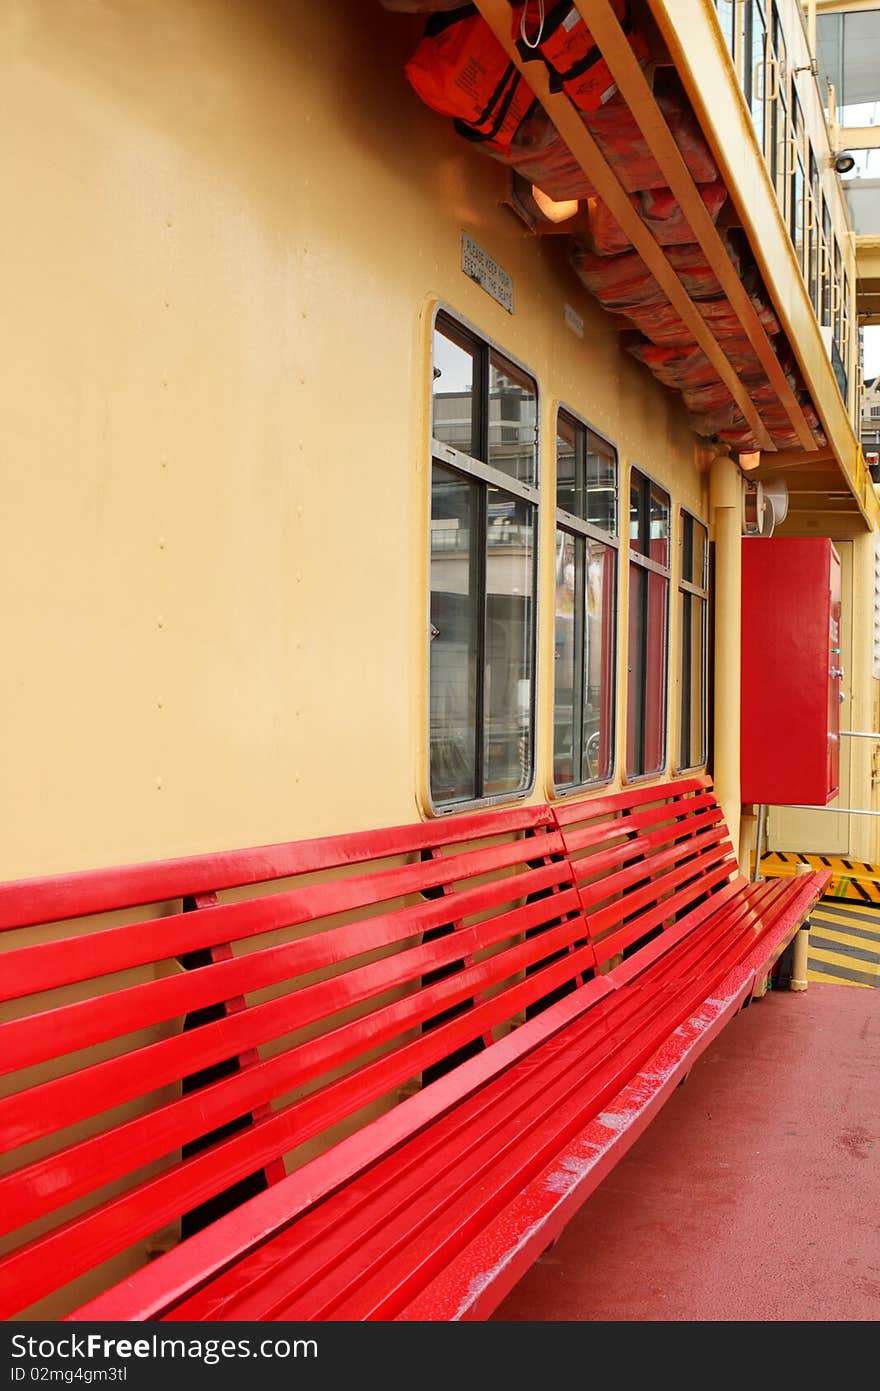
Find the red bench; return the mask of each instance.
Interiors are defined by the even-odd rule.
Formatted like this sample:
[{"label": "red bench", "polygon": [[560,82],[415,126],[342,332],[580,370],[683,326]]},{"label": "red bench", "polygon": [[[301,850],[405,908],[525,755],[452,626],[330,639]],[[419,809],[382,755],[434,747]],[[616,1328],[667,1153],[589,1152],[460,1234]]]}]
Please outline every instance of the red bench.
[{"label": "red bench", "polygon": [[738,876],[723,820],[707,778],[693,778],[572,803],[498,811],[254,850],[0,886],[2,982],[0,1145],[6,1170],[0,1180],[0,1309],[5,1316],[141,1319],[447,1319],[487,1316],[626,1149],[719,1028],[745,1003],[821,894],[827,873],[752,885]]}]

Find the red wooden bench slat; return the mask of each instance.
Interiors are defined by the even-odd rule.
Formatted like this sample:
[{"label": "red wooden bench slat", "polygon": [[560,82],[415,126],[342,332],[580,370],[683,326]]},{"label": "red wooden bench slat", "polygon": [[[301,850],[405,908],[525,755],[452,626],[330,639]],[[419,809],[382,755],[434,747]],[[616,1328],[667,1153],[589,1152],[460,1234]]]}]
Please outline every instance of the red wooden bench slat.
[{"label": "red wooden bench slat", "polygon": [[129,866],[113,867],[22,880],[0,885],[0,931],[86,916],[279,879],[384,858],[415,853],[428,848],[498,835],[554,826],[552,809],[539,805],[458,816],[449,819],[271,845],[234,852],[223,852]]},{"label": "red wooden bench slat", "polygon": [[685,798],[688,794],[701,792],[711,787],[711,780],[708,776],[700,775],[668,783],[637,785],[618,792],[581,799],[560,801],[551,805],[556,824],[564,829],[579,820],[605,817],[613,813],[652,802],[665,801],[675,798]]},{"label": "red wooden bench slat", "polygon": [[[145,1114],[0,1177],[0,1233],[14,1229],[129,1172],[135,1163],[139,1168],[273,1098],[303,1085],[352,1060],[365,1047],[375,1047],[436,1016],[440,1010],[539,962],[584,934],[581,922],[575,919],[500,952],[489,958],[325,1034],[150,1111]],[[441,954],[438,941],[390,957],[296,992],[286,1000],[286,1017],[279,1021],[281,1035],[306,1026],[422,976],[443,956],[454,959],[462,954],[458,936],[442,940],[446,950]],[[595,961],[589,946],[578,953],[580,960]],[[150,1047],[142,1049],[144,1067],[149,1068]],[[493,933],[486,928],[484,946],[493,943]],[[510,925],[504,924],[503,937],[510,937]]]},{"label": "red wooden bench slat", "polygon": [[[607,1043],[612,1015],[617,1015],[614,1026],[619,1029],[624,1023],[630,1026],[637,1012],[653,1008],[652,1000],[660,996],[659,990],[650,1000],[645,995],[619,991],[611,1000],[604,1001],[599,1020],[595,1010],[562,1036],[560,1041],[567,1048],[573,1048],[577,1057],[588,1035],[598,1032],[600,1043]],[[461,1112],[465,1120],[468,1114],[478,1114],[489,1102],[493,1093],[508,1085],[508,1080],[501,1079],[469,1101]],[[733,930],[741,936],[744,923],[751,915],[740,901],[730,907],[723,930],[729,933]],[[669,954],[654,978],[659,985],[669,973],[681,974],[683,961],[687,961],[687,955],[682,953],[674,957]],[[190,1310],[193,1318],[206,1317],[208,1313],[200,1312],[198,1304],[187,1301],[175,1315],[182,1318],[189,1317],[185,1310]],[[687,950],[692,954],[705,952],[704,944],[698,939],[690,942]],[[244,1270],[237,1268],[228,1279],[233,1285],[244,1277]],[[289,1254],[294,1254],[293,1235],[289,1233],[283,1236]],[[297,1249],[297,1280],[300,1276],[301,1250]],[[255,1265],[260,1271],[265,1257],[261,1254],[256,1258]],[[233,1317],[252,1317],[251,1313],[237,1312]],[[531,1064],[526,1081],[533,1075]],[[369,1181],[370,1193],[373,1189],[372,1175]],[[349,1199],[343,1199],[343,1206],[347,1209]],[[541,1081],[539,1091],[545,1085]]]},{"label": "red wooden bench slat", "polygon": [[[351,911],[449,883],[523,865],[528,857],[535,860],[564,853],[561,838],[554,831],[531,841],[516,841],[485,849],[378,871],[348,879],[331,881],[239,903],[222,904],[199,912],[186,912],[49,943],[15,949],[3,954],[5,968],[0,998],[7,999],[124,970],[314,920],[322,916]],[[524,855],[525,846],[534,847],[534,854]]]},{"label": "red wooden bench slat", "polygon": [[[481,1134],[471,1164],[446,1194],[438,1185],[425,1196],[422,1204],[432,1210],[435,1221],[419,1226],[420,1208],[406,1210],[404,1223],[397,1222],[397,1251],[384,1231],[374,1245],[372,1270],[365,1265],[371,1251],[362,1248],[351,1254],[348,1268],[335,1264],[321,1287],[307,1289],[301,1298],[277,1305],[272,1315],[300,1319],[392,1318],[399,1310],[401,1298],[409,1297],[491,1216],[562,1143],[618,1091],[675,1026],[680,1014],[702,998],[698,985],[687,995],[679,991],[665,998],[652,995],[650,1004],[643,1002],[654,1017],[613,1032],[592,1054],[582,1047],[579,1062],[566,1077],[546,1083],[530,1107],[520,1108],[515,1125],[508,1127],[502,1144]],[[593,1083],[585,1087],[585,1074]]]},{"label": "red wooden bench slat", "polygon": [[[449,899],[416,905],[262,952],[253,952],[230,961],[195,969],[187,973],[135,985],[0,1025],[0,1074],[116,1038],[218,1001],[271,984],[274,970],[282,972],[273,979],[283,979],[289,962],[299,976],[378,947],[392,944],[449,921]],[[568,881],[570,877],[566,865],[555,863],[468,890],[466,913],[494,909],[532,892]]]},{"label": "red wooden bench slat", "polygon": [[[732,874],[735,868],[729,842],[709,833],[697,842],[671,848],[652,857],[652,862],[635,864],[608,877],[607,885],[603,883],[580,890],[581,900],[593,940],[598,941],[625,916],[630,916],[640,908],[661,904],[664,897],[699,875],[703,868],[710,869],[720,862],[726,862]],[[605,904],[609,893],[620,895],[613,902]]]},{"label": "red wooden bench slat", "polygon": [[[332,1253],[355,1247],[351,1256],[360,1270],[364,1239],[377,1233],[381,1249],[396,1211],[401,1208],[406,1194],[395,1190],[381,1197],[409,1173],[412,1192],[437,1196],[436,1179],[467,1159],[464,1131],[472,1130],[471,1146],[487,1141],[490,1121],[495,1131],[515,1117],[515,1130],[525,1130],[529,1104],[548,1101],[550,1081],[565,1075],[581,1088],[589,1074],[591,1050],[598,1050],[597,1065],[607,1059],[607,1046],[625,1030],[625,1038],[661,1004],[662,992],[651,994],[618,991],[567,1031],[547,1054],[543,1069],[537,1068],[537,1054],[531,1054],[527,1070],[514,1068],[396,1154],[380,1164],[354,1188],[333,1197],[320,1209],[307,1215],[273,1241],[271,1248],[263,1247],[174,1310],[174,1319],[231,1318],[243,1319],[284,1317],[297,1292],[308,1286],[312,1298],[314,1279],[332,1265]],[[400,1221],[407,1236],[415,1229],[410,1208]],[[679,963],[668,959],[658,976],[676,973]],[[308,1307],[297,1308],[293,1316],[304,1319],[315,1315]],[[439,1147],[443,1152],[431,1166],[427,1160]],[[360,1211],[363,1222],[345,1235]],[[351,1197],[359,1190],[362,1201],[354,1205]],[[285,1291],[279,1303],[274,1303],[278,1289]],[[276,1266],[276,1275],[270,1278],[268,1269]]]},{"label": "red wooden bench slat", "polygon": [[453,1110],[547,1038],[554,1037],[616,988],[607,977],[596,977],[573,994],[567,995],[484,1051],[463,1061],[453,1072],[437,1079],[430,1087],[403,1100],[398,1106],[340,1141],[331,1151],[293,1171],[278,1187],[258,1195],[151,1264],[141,1268],[120,1287],[95,1297],[68,1318],[143,1320],[155,1318],[168,1305],[187,1294],[198,1282],[229,1267],[273,1232],[352,1179],[447,1112]]},{"label": "red wooden bench slat", "polygon": [[[310,1291],[305,1298],[279,1306],[278,1313],[284,1318],[383,1319],[396,1317],[407,1300],[461,1248],[469,1238],[555,1154],[571,1136],[625,1085],[676,1027],[696,1010],[705,997],[703,981],[693,980],[668,992],[650,1024],[621,1031],[619,1049],[602,1050],[597,1057],[595,1082],[585,1106],[582,1082],[575,1080],[569,1088],[545,1088],[540,1104],[540,1118],[530,1127],[526,1116],[519,1116],[503,1150],[490,1146],[481,1171],[467,1176],[459,1186],[453,1202],[443,1206],[438,1220],[403,1245],[398,1260],[379,1255],[371,1278],[363,1279],[364,1252],[357,1252],[356,1265],[360,1272],[344,1284],[344,1273],[336,1268],[329,1278],[327,1295]],[[722,981],[732,965],[731,957],[716,962],[714,982]],[[413,1215],[409,1213],[407,1226],[413,1228]]]},{"label": "red wooden bench slat", "polygon": [[715,819],[722,820],[722,814],[713,794],[704,793],[675,803],[647,804],[629,813],[624,809],[617,814],[596,820],[592,819],[585,824],[571,824],[561,828],[567,852],[576,873],[581,866],[583,853],[601,845],[609,845],[632,839],[635,832],[665,825],[673,833],[676,827],[686,828],[690,817],[711,809],[715,814]]},{"label": "red wooden bench slat", "polygon": [[[128,1038],[128,1051],[47,1081],[44,1076],[0,1104],[0,1137],[6,1150],[63,1136],[67,1127],[108,1116],[103,1130],[23,1163],[0,1179],[0,1229],[22,1232],[51,1216],[55,1223],[0,1259],[0,1313],[13,1314],[282,1157],[475,1043],[483,1051],[276,1184],[91,1305],[113,1318],[133,1315],[252,1317],[392,1317],[410,1304],[587,1120],[733,967],[753,958],[759,941],[781,945],[816,886],[748,885],[740,878],[710,780],[700,775],[557,805],[478,813],[412,826],[0,886],[0,930],[150,904],[320,872],[325,878],[190,912],[97,929],[4,952],[3,999],[34,999],[33,1013],[0,1026],[0,1067],[13,1072]],[[211,950],[218,959],[183,973],[135,983],[111,976]],[[170,1101],[161,1091],[231,1059],[238,1069]],[[225,1015],[147,1043],[139,1033],[219,1006]],[[92,999],[57,1004],[50,991],[93,983]],[[523,1024],[521,1011],[549,1002],[561,988],[573,992]],[[141,1098],[143,1113],[114,1123],[114,1109]],[[280,930],[300,935],[260,946],[251,939]],[[266,1060],[255,1050],[284,1040],[289,1045]],[[243,1117],[247,1125],[221,1139],[220,1128]],[[208,1138],[206,1147],[178,1158],[180,1147]],[[248,998],[264,988],[277,995],[252,1005]],[[514,1031],[495,1044],[492,1031],[503,1024]],[[71,1217],[68,1208],[86,1199],[93,1205]]]},{"label": "red wooden bench slat", "polygon": [[[289,994],[251,1007],[232,1016],[206,1023],[201,1028],[152,1043],[115,1058],[94,1064],[0,1100],[0,1142],[6,1150],[16,1148],[252,1048],[323,1017],[322,998],[337,992],[335,980],[300,990],[292,1001]],[[359,977],[373,994],[381,987],[369,984],[388,972],[390,961],[399,980],[406,980],[460,958],[463,952],[472,953],[503,941],[513,933],[539,926],[548,918],[548,900],[543,899],[449,936],[437,939],[405,954],[399,953],[371,969],[372,975]],[[246,969],[233,977],[249,990],[289,978],[297,954],[291,945],[236,960]],[[553,918],[578,910],[576,891],[570,888],[553,899]],[[262,967],[261,954],[274,957],[270,976]],[[201,993],[185,1009],[199,1008],[205,1001]],[[191,974],[211,974],[222,968],[209,966]],[[212,986],[208,998],[226,998]],[[389,933],[382,943],[398,940]]]},{"label": "red wooden bench slat", "polygon": [[632,855],[627,845],[617,852],[617,860],[636,860],[594,882],[584,883],[582,876],[579,880],[579,889],[585,912],[590,912],[594,934],[602,932],[607,924],[616,920],[622,898],[605,909],[594,906],[603,903],[613,895],[625,895],[626,911],[630,911],[660,894],[662,881],[672,875],[675,867],[696,859],[722,846],[730,846],[725,832],[715,826],[709,826],[701,833],[662,848],[658,845],[650,846],[650,859],[638,858],[639,848],[634,841]]},{"label": "red wooden bench slat", "polygon": [[[317,1134],[409,1079],[438,1057],[447,1054],[567,982],[595,959],[590,946],[539,970],[515,987],[478,1005],[390,1055],[327,1087],[317,1096],[274,1113],[272,1117],[199,1154],[21,1248],[0,1262],[0,1315],[7,1316],[3,1287],[11,1284],[9,1313],[25,1307],[63,1282],[156,1231],[178,1216],[297,1145]],[[376,1046],[376,1032],[368,1018],[346,1026],[352,1054]],[[241,1110],[247,1110],[252,1098],[244,1094]],[[458,984],[458,975],[439,985]]]},{"label": "red wooden bench slat", "polygon": [[[608,833],[602,836],[603,848],[581,858],[572,861],[576,882],[581,883],[590,878],[610,872],[621,862],[667,844],[685,843],[700,831],[721,824],[721,814],[719,808],[710,806],[688,819],[669,823],[667,809],[663,809],[663,817],[652,813],[650,820],[642,817],[631,820],[622,818],[605,824]],[[570,836],[565,834],[567,852],[571,857]],[[599,833],[604,827],[595,828],[591,831]],[[660,826],[655,823],[661,820],[665,823]],[[654,830],[646,829],[653,824]],[[722,825],[722,833],[727,834]]]},{"label": "red wooden bench slat", "polygon": [[[360,1136],[352,1136],[333,1152],[340,1167],[331,1173],[321,1173],[321,1164],[311,1165],[284,1181],[288,1191],[263,1195],[163,1259],[158,1265],[172,1265],[179,1273],[175,1284],[180,1291],[211,1269],[223,1265],[271,1226],[273,1209],[281,1222],[289,1215],[357,1171]],[[125,1317],[154,1317],[160,1312],[166,1279],[174,1287],[175,1279],[153,1266],[141,1271],[127,1286],[121,1307],[111,1294],[90,1302],[81,1313],[89,1317],[105,1317],[112,1313]],[[395,1127],[398,1140],[405,1135],[404,1114],[408,1108],[426,1108],[427,1115],[441,1113],[455,1082],[447,1076],[425,1093],[411,1099],[366,1132],[375,1131],[385,1123]],[[638,975],[638,961],[648,951],[668,955],[673,944],[667,938],[684,929],[683,922],[613,972],[620,978]],[[717,901],[727,896],[724,912],[750,925],[754,915],[744,903],[732,900],[736,886],[728,884],[715,895]],[[571,997],[551,1007],[545,1017],[561,1023],[579,1015],[577,1000]],[[491,1053],[469,1060],[457,1071],[474,1076],[491,1065]],[[493,1047],[496,1054],[515,1051],[518,1037],[515,1033]],[[607,976],[585,986],[585,992],[609,989]],[[753,885],[754,897],[774,892],[774,885]],[[525,1039],[540,1021],[532,1021],[519,1031]],[[808,886],[804,885],[799,892],[805,910]],[[245,1308],[239,1316],[251,1317]],[[335,1161],[328,1156],[331,1170]]]},{"label": "red wooden bench slat", "polygon": [[[106,1110],[111,1096],[114,1106],[139,1096],[283,1035],[369,997],[455,961],[467,953],[495,946],[515,933],[541,925],[548,916],[548,900],[544,899],[462,931],[386,957],[381,961],[281,997],[177,1035],[37,1085],[0,1102],[0,1134],[5,1149],[13,1149]],[[422,1022],[435,1015],[437,995],[426,995],[408,996],[414,1007],[413,1022]],[[577,895],[572,888],[553,900],[553,918],[577,909]],[[549,950],[544,939],[534,938],[530,959],[545,957]],[[572,932],[563,931],[554,941],[568,943],[583,931],[580,923]],[[492,970],[503,968],[504,956],[492,957]],[[345,1003],[338,999],[345,988]]]}]

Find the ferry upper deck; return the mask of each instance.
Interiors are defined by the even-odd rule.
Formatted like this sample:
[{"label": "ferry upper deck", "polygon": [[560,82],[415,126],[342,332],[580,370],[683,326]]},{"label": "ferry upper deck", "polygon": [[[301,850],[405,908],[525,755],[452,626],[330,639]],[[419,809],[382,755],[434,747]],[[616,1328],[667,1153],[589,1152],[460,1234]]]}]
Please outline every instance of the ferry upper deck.
[{"label": "ferry upper deck", "polygon": [[[489,1142],[467,1107],[512,1105],[524,1054],[561,1090],[563,1023],[625,1039],[629,1073],[602,1055],[586,1128],[653,1076],[636,1129],[673,1098],[575,1218],[575,1161],[546,1239],[483,1304],[476,1214],[450,1216],[429,1258],[468,1294],[445,1305],[408,1265],[382,1296],[394,1252],[322,1295],[333,1253],[302,1255],[302,1317],[485,1317],[498,1319],[868,1319],[877,1317],[876,1248],[858,1232],[859,1213],[876,1201],[872,1085],[880,935],[880,468],[861,425],[880,319],[880,200],[877,195],[880,9],[834,0],[474,0],[257,0],[156,0],[148,6],[9,0],[0,13],[0,70],[11,117],[0,134],[12,205],[4,227],[2,621],[7,655],[0,748],[4,787],[0,927],[5,976],[0,1031],[8,1049],[0,1100],[0,1190],[10,1198],[0,1257],[8,1318],[62,1318],[186,1267],[170,1304],[151,1294],[116,1317],[218,1317],[218,1308],[291,1310],[291,1288],[248,1304],[301,1214],[246,1224],[319,1172],[323,1243],[390,1178],[378,1151],[335,1188],[325,1176],[375,1133],[423,1116],[380,1154],[433,1184],[427,1126],[459,1123],[436,1099],[456,1093],[480,1156]],[[791,1262],[774,1261],[781,1230],[764,1216],[782,1188],[797,1190]],[[503,1202],[536,1202],[527,1161]],[[710,1250],[708,1233],[730,1222],[741,1245]],[[820,1183],[840,1219],[814,1221]],[[661,1085],[651,1059],[682,1045]],[[76,1233],[99,1234],[89,1260]]]}]

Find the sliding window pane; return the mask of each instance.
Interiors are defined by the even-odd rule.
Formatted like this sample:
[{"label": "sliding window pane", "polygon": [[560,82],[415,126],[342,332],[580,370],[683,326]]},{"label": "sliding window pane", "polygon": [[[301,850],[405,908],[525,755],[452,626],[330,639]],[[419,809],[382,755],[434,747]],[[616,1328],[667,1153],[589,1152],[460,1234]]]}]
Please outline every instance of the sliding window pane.
[{"label": "sliding window pane", "polygon": [[617,535],[617,464],[616,455],[611,446],[589,431],[586,438],[586,511],[579,513],[589,523],[610,536]]},{"label": "sliding window pane", "polygon": [[582,726],[582,680],[584,648],[585,539],[557,529],[556,536],[556,581],[554,671],[554,782],[557,787],[577,785],[580,781],[581,756],[578,736]]},{"label": "sliding window pane", "polygon": [[767,26],[759,0],[753,0],[750,6],[751,18],[748,54],[749,60],[747,74],[747,92],[754,130],[761,149],[765,150],[766,66],[767,46]]},{"label": "sliding window pane", "polygon": [[683,770],[701,766],[706,761],[706,600],[684,591],[681,595],[682,605],[682,649],[680,738],[679,769]]},{"label": "sliding window pane", "polygon": [[616,549],[590,537],[587,541],[586,610],[584,663],[585,687],[583,705],[583,741],[581,781],[607,780],[612,774],[614,751],[614,687],[616,616]]},{"label": "sliding window pane", "polygon": [[557,507],[579,517],[583,517],[583,471],[579,457],[579,447],[583,432],[576,429],[574,422],[559,412],[557,418],[556,444],[557,460]]},{"label": "sliding window pane", "polygon": [[477,371],[474,351],[471,347],[455,340],[439,327],[434,332],[433,349],[433,434],[436,439],[464,453],[477,457],[480,449],[473,403],[474,387]]},{"label": "sliding window pane", "polygon": [[533,379],[497,354],[489,353],[489,464],[522,483],[535,484],[537,469],[537,439],[536,388]]},{"label": "sliding window pane", "polygon": [[477,795],[476,779],[477,677],[480,620],[478,547],[480,491],[479,485],[435,463],[432,470],[431,559],[430,572],[432,640],[430,646],[430,769],[432,798],[439,802],[470,800]]},{"label": "sliding window pane", "polygon": [[735,51],[735,26],[736,0],[717,0],[717,11],[726,47],[733,57]]},{"label": "sliding window pane", "polygon": [[665,762],[665,724],[666,720],[667,622],[668,579],[650,570],[648,574],[648,611],[644,721],[644,773],[660,772]]},{"label": "sliding window pane", "polygon": [[649,516],[650,536],[650,546],[648,552],[650,558],[659,564],[665,566],[669,564],[670,508],[668,494],[652,483],[650,490]]},{"label": "sliding window pane", "polygon": [[531,780],[532,762],[531,736],[533,692],[533,640],[535,561],[535,507],[496,488],[488,488],[487,572],[485,678],[484,795],[525,790]]}]

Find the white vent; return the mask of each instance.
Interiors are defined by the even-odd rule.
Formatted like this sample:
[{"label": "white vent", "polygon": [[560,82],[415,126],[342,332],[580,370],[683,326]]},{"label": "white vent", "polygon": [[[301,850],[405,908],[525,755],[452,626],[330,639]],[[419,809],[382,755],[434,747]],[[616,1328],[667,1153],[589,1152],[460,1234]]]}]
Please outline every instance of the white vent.
[{"label": "white vent", "polygon": [[763,480],[745,479],[743,497],[743,534],[747,536],[770,538],[775,528],[786,518],[788,507],[788,491],[786,481],[776,476]]}]

